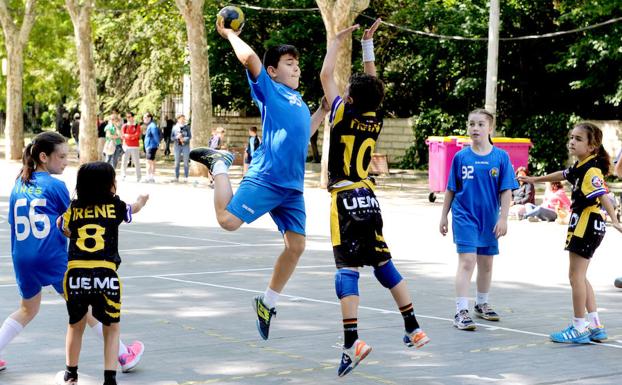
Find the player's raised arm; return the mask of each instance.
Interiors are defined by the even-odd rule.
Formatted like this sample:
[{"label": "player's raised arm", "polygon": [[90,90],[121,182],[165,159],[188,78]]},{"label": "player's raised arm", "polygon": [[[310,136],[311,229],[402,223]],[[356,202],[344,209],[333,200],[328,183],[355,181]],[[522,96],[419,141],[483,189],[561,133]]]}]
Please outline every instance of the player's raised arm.
[{"label": "player's raised arm", "polygon": [[359,28],[359,24],[356,24],[338,32],[328,46],[320,75],[321,81],[325,96],[329,105],[332,105],[335,99],[339,96],[339,91],[334,76],[334,72],[336,64],[338,51],[344,39],[348,36],[355,30]]},{"label": "player's raised arm", "polygon": [[370,28],[365,30],[361,41],[363,54],[364,70],[365,73],[376,77],[375,57],[374,55],[373,36],[381,22],[381,18],[377,18],[374,22]]},{"label": "player's raised arm", "polygon": [[251,47],[239,37],[240,31],[235,31],[232,29],[224,27],[224,20],[217,20],[216,25],[217,32],[224,38],[229,41],[238,59],[242,64],[250,73],[253,78],[257,79],[261,71],[262,67],[261,59],[259,57]]}]

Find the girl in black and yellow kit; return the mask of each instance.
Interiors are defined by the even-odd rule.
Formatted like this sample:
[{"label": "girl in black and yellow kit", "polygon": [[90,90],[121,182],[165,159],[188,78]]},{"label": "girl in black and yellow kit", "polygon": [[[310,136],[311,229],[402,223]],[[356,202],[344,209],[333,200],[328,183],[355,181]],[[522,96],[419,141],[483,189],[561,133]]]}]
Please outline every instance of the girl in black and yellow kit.
[{"label": "girl in black and yellow kit", "polygon": [[[595,251],[604,237],[606,226],[600,207],[604,208],[611,218],[613,227],[622,233],[622,226],[618,221],[612,204],[606,195],[608,191],[603,178],[608,174],[610,166],[609,156],[602,145],[602,132],[596,125],[584,122],[575,125],[570,135],[568,146],[571,155],[576,157],[577,161],[568,169],[539,177],[522,176],[518,179],[526,183],[542,182],[552,182],[566,180],[572,184],[572,204],[565,249],[570,253],[569,276],[571,286],[574,315],[571,325],[559,332],[553,333],[549,336],[553,342],[568,343],[588,343],[607,339],[607,334],[598,316],[594,291],[586,276],[588,266]],[[586,309],[588,319],[586,323],[585,316]]]},{"label": "girl in black and yellow kit", "polygon": [[62,218],[61,226],[63,231],[70,239],[68,258],[68,267],[63,283],[69,318],[66,349],[67,369],[63,376],[63,384],[77,384],[77,368],[81,346],[82,337],[86,324],[86,315],[90,305],[94,317],[103,324],[105,369],[104,375],[105,379],[104,385],[116,385],[117,356],[119,336],[119,325],[121,310],[121,283],[116,271],[121,262],[118,252],[118,227],[123,222],[131,222],[132,215],[140,210],[148,199],[148,195],[140,195],[135,203],[128,205],[116,195],[115,171],[110,164],[103,162],[94,162],[82,165],[78,171],[76,189],[77,199],[73,200]]}]

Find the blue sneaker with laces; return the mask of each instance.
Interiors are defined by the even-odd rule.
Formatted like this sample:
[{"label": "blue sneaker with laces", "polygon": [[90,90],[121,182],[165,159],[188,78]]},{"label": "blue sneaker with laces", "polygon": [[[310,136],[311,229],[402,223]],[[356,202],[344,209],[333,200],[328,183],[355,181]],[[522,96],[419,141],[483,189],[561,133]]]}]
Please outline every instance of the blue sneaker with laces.
[{"label": "blue sneaker with laces", "polygon": [[256,326],[261,337],[265,340],[269,339],[269,330],[272,317],[276,317],[276,312],[275,308],[268,308],[263,301],[263,295],[258,295],[253,298],[253,306],[257,316]]},{"label": "blue sneaker with laces", "polygon": [[363,341],[358,338],[350,348],[343,348],[342,357],[338,369],[338,376],[342,377],[349,373],[371,352],[372,348]]},{"label": "blue sneaker with laces", "polygon": [[591,341],[600,342],[607,339],[608,337],[607,333],[603,325],[597,325],[599,326],[591,327],[590,325],[589,329],[590,333],[589,337]]},{"label": "blue sneaker with laces", "polygon": [[571,325],[561,331],[556,333],[552,333],[550,336],[551,341],[559,343],[572,343],[583,344],[590,343],[590,331],[587,327],[583,332],[579,332],[573,325]]}]

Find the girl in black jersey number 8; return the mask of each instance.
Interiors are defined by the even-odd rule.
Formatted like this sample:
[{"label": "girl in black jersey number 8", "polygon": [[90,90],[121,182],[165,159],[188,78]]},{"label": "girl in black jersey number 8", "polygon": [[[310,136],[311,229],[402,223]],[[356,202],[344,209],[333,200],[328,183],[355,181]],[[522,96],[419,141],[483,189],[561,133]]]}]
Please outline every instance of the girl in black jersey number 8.
[{"label": "girl in black jersey number 8", "polygon": [[[598,316],[594,290],[585,276],[592,256],[599,245],[605,233],[605,222],[600,210],[601,205],[612,219],[612,226],[622,233],[622,225],[617,221],[611,201],[606,198],[607,188],[604,182],[604,175],[608,174],[610,163],[609,156],[602,145],[602,132],[597,126],[584,122],[575,125],[570,135],[568,146],[571,155],[578,159],[570,168],[540,177],[520,176],[519,180],[529,183],[568,180],[573,186],[572,195],[571,216],[569,224],[565,249],[569,252],[570,263],[569,268],[569,276],[572,292],[574,316],[571,324],[566,329],[550,335],[552,342],[569,343],[590,343],[590,341],[601,341],[607,338],[607,334]],[[586,308],[588,313],[588,323],[585,319]]]}]

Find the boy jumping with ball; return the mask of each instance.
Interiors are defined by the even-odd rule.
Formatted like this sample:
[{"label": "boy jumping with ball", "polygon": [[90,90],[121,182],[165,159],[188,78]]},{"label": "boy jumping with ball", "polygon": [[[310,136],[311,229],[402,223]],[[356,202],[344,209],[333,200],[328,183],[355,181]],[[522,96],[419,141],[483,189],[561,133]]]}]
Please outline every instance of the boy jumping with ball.
[{"label": "boy jumping with ball", "polygon": [[331,194],[331,237],[337,270],[335,274],[335,290],[340,301],[343,319],[344,341],[342,356],[337,376],[344,376],[356,367],[371,351],[371,347],[358,337],[358,323],[357,314],[359,302],[358,282],[359,276],[358,268],[368,265],[373,267],[375,276],[381,285],[389,289],[403,317],[405,332],[402,339],[405,346],[419,348],[428,343],[429,339],[418,324],[406,283],[391,261],[391,255],[382,233],[383,224],[379,205],[374,193],[374,184],[368,177],[368,170],[375,144],[382,128],[383,121],[378,111],[384,95],[384,85],[376,76],[373,48],[373,35],[382,20],[378,19],[364,33],[362,42],[363,50],[364,74],[355,74],[351,76],[345,95],[341,97],[333,75],[337,59],[337,52],[344,39],[360,26],[355,25],[337,33],[327,50],[320,77],[327,102],[331,107],[330,119],[331,129],[328,169],[329,175],[328,189]]},{"label": "boy jumping with ball", "polygon": [[281,292],[291,276],[305,247],[305,228],[306,216],[303,193],[305,164],[309,139],[328,112],[320,108],[313,116],[297,91],[300,79],[299,56],[297,49],[290,45],[279,45],[268,49],[263,58],[263,64],[258,55],[238,36],[240,32],[224,27],[224,20],[220,19],[215,26],[222,37],[229,41],[238,59],[246,69],[252,97],[261,111],[263,143],[255,152],[247,173],[234,194],[227,174],[234,157],[230,152],[204,148],[193,149],[190,154],[191,159],[208,167],[214,178],[214,203],[217,219],[222,228],[229,231],[237,230],[243,223],[251,223],[268,212],[283,235],[285,248],[276,261],[270,282],[263,295],[256,296],[252,301],[257,315],[257,327],[260,335],[264,340],[268,339],[271,320],[276,314],[275,308]]}]

